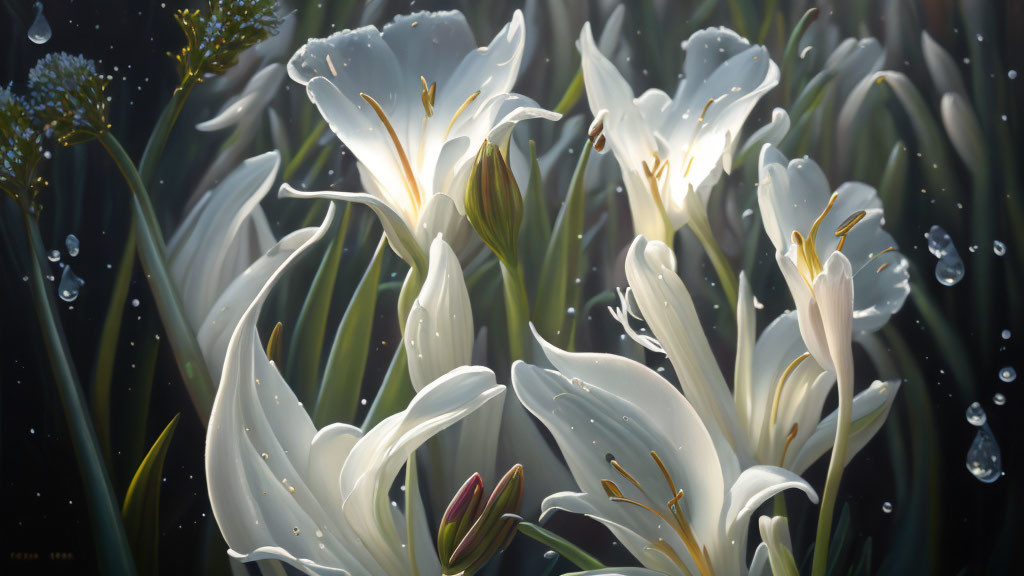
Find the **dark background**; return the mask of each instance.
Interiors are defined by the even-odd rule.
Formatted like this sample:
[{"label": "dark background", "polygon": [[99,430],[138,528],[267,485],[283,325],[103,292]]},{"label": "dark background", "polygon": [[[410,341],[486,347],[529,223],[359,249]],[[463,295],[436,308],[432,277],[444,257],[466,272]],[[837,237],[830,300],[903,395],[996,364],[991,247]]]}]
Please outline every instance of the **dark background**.
[{"label": "dark background", "polygon": [[[894,320],[921,372],[901,371],[906,380],[886,427],[846,470],[837,509],[848,503],[856,554],[868,537],[872,538],[874,572],[890,564],[941,574],[1012,574],[1022,526],[1020,480],[1021,382],[1003,383],[997,377],[998,368],[1019,363],[1024,328],[1013,260],[999,260],[989,294],[997,315],[988,335],[978,333],[966,282],[938,294],[951,327],[968,346],[973,375],[971,394],[986,408],[989,424],[1002,448],[1004,478],[984,485],[968,474],[963,460],[976,431],[964,421],[965,398],[954,383],[947,363],[910,300]],[[29,302],[28,284],[22,281],[25,249],[20,230],[7,230],[3,234],[0,321],[0,568],[4,574],[94,573],[96,565],[84,498],[61,409]],[[22,91],[28,69],[44,54],[58,50],[85,54],[115,78],[111,85],[113,129],[133,157],[138,158],[151,128],[177,80],[168,52],[180,48],[182,37],[171,15],[180,3],[151,1],[43,2],[54,38],[39,47],[24,37],[34,14],[29,1],[3,0],[0,81]],[[113,276],[127,223],[127,189],[100,146],[86,145],[55,152],[54,173],[75,175],[55,179],[41,200],[45,207],[41,224],[46,246],[63,250],[63,237],[74,232],[82,243],[78,258],[65,258],[86,282],[78,301],[60,306],[65,330],[86,388]],[[161,511],[161,572],[171,574],[223,569],[223,549],[207,503],[202,458],[205,435],[187,399],[167,349],[160,352],[144,438],[115,437],[115,445],[149,444],[176,412],[183,416],[165,464]],[[922,234],[939,219],[933,204],[908,188],[908,220],[888,225],[919,274],[929,277],[934,263]],[[133,371],[137,346],[160,333],[144,280],[137,277],[128,297],[142,300],[142,306],[127,311],[117,369]],[[168,189],[154,186],[162,216],[172,223],[179,220],[184,202],[169,182],[198,182],[203,167],[163,163],[159,177]],[[189,127],[217,109],[219,101],[201,90],[186,108],[175,135],[178,147],[188,147]],[[603,559],[629,563],[607,534],[588,525],[579,544]],[[1019,35],[1005,34],[989,40],[1003,46],[1006,67],[1024,71]],[[118,452],[113,459],[115,491],[122,496],[135,465]],[[383,373],[393,348],[383,345],[371,351],[369,377]],[[955,59],[966,50],[948,23],[930,23],[950,42]],[[420,2],[413,9],[430,9],[442,4],[472,11],[474,2]],[[637,68],[665,66],[646,52],[637,51]],[[1020,2],[995,3],[997,14],[1020,15]],[[826,459],[807,474],[813,486],[823,485]],[[510,553],[539,554],[544,550],[531,542],[518,542]],[[409,2],[391,2],[379,23],[390,19],[386,14],[409,11]],[[1020,122],[1018,98],[1004,104],[1012,122]],[[883,38],[884,24],[881,13],[866,31]],[[805,550],[814,534],[795,533],[798,550]],[[958,244],[970,276],[975,254]],[[494,22],[505,22],[512,8],[505,7],[490,16]],[[1006,406],[994,406],[990,398],[998,391],[1007,396]],[[792,514],[812,513],[790,498]],[[7,198],[0,201],[7,217],[14,210]],[[673,38],[673,23],[666,22],[661,33]],[[986,355],[977,350],[981,340],[991,345]],[[1012,331],[1009,341],[998,337],[1003,328]],[[892,502],[893,513],[882,512],[883,502]],[[392,257],[385,270],[401,270]],[[553,530],[570,522],[557,518]],[[626,31],[639,27],[631,18]],[[556,573],[570,569],[563,561]],[[978,249],[990,258],[988,246]],[[130,398],[130,387],[119,392]]]}]

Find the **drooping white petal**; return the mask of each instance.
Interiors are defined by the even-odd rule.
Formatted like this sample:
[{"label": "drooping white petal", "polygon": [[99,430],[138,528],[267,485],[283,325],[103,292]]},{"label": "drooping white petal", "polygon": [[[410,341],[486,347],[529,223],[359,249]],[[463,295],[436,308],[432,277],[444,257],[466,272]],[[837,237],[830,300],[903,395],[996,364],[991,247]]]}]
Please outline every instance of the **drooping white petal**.
[{"label": "drooping white petal", "polygon": [[181,294],[187,318],[194,329],[199,327],[220,295],[234,279],[269,248],[266,236],[259,233],[254,222],[262,215],[259,204],[273,184],[280,162],[280,153],[273,151],[245,160],[215,188],[207,193],[202,200],[189,214],[168,243],[168,250],[171,275]]},{"label": "drooping white petal", "polygon": [[751,456],[738,422],[730,392],[704,333],[689,293],[682,281],[668,265],[672,261],[672,251],[662,242],[649,242],[641,235],[634,240],[626,259],[626,274],[640,309],[649,326],[670,358],[679,378],[684,395],[697,407],[719,448],[719,457],[728,469],[733,467],[729,462],[729,457],[735,452],[741,464],[749,464]]},{"label": "drooping white petal", "polygon": [[279,87],[285,75],[285,69],[281,64],[273,63],[264,67],[250,78],[240,95],[226,103],[218,114],[212,118],[196,125],[197,130],[205,132],[215,131],[235,125],[244,120],[257,118],[262,111],[278,92]]},{"label": "drooping white petal", "polygon": [[[846,465],[868,443],[884,424],[900,386],[900,380],[876,381],[867,389],[854,396],[853,402],[851,431],[846,458]],[[833,412],[821,421],[812,435],[803,446],[790,468],[800,474],[831,449],[834,442],[837,422],[837,413]]]}]

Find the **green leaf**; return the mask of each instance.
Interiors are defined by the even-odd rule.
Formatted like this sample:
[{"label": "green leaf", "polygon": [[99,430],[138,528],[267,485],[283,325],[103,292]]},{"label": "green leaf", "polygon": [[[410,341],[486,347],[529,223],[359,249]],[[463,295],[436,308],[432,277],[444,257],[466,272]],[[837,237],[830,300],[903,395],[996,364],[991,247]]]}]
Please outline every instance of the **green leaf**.
[{"label": "green leaf", "polygon": [[908,160],[906,145],[901,141],[896,141],[890,153],[878,187],[879,195],[883,203],[886,215],[892,222],[900,222],[904,195],[906,188]]},{"label": "green leaf", "polygon": [[811,24],[818,19],[818,8],[812,7],[805,12],[794,28],[787,42],[783,56],[781,68],[781,82],[783,89],[785,102],[790,102],[790,95],[793,87],[792,84],[793,69],[796,63],[798,48],[801,39]]},{"label": "green leaf", "polygon": [[563,95],[553,111],[560,114],[566,114],[572,110],[583,94],[584,85],[584,81],[581,67],[578,67],[576,72],[572,80]]},{"label": "green leaf", "polygon": [[539,542],[558,553],[563,557],[582,569],[587,570],[598,570],[605,567],[602,563],[580,548],[556,534],[538,525],[524,521],[519,523],[518,532]]},{"label": "green leaf", "polygon": [[383,254],[387,245],[386,237],[382,236],[374,255],[355,292],[337,329],[320,386],[314,413],[314,421],[318,427],[337,422],[354,423],[371,337]]},{"label": "green leaf", "polygon": [[334,289],[353,205],[348,204],[337,233],[325,252],[296,321],[294,334],[289,345],[287,358],[288,378],[300,400],[307,405],[312,405],[316,399],[327,320],[331,299]]},{"label": "green leaf", "polygon": [[122,510],[123,521],[136,562],[140,574],[158,574],[158,560],[159,540],[160,536],[159,513],[160,490],[163,474],[163,466],[169,445],[181,415],[177,413],[159,436],[137,470],[126,495]]},{"label": "green leaf", "polygon": [[566,311],[571,302],[575,303],[580,289],[574,281],[579,275],[580,269],[583,225],[585,212],[584,177],[592,146],[589,139],[584,146],[570,183],[566,199],[557,217],[541,270],[538,286],[544,286],[545,297],[536,299],[533,314],[533,322],[542,336],[554,345],[564,349],[568,348],[572,318]]},{"label": "green leaf", "polygon": [[409,375],[407,357],[404,342],[400,342],[388,370],[373,402],[361,426],[364,431],[370,430],[374,426],[387,417],[405,409],[415,394]]},{"label": "green leaf", "polygon": [[539,272],[551,234],[551,224],[546,201],[544,196],[542,178],[536,154],[535,143],[530,140],[530,163],[531,169],[529,182],[526,188],[524,202],[524,215],[519,240],[519,252],[528,294],[531,298],[535,295]]},{"label": "green leaf", "polygon": [[836,568],[844,563],[849,554],[849,549],[850,515],[848,503],[844,503],[840,516],[833,534],[832,544],[829,548],[829,557],[827,574],[832,575],[836,573]]}]

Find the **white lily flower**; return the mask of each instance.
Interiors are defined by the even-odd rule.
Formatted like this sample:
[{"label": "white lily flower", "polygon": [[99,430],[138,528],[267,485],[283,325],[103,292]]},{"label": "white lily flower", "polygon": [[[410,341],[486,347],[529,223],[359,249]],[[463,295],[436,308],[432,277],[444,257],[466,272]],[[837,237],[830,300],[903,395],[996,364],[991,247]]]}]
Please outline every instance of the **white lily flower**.
[{"label": "white lily flower", "polygon": [[[223,373],[207,432],[206,471],[211,507],[233,557],[246,561],[277,558],[309,574],[390,575],[441,574],[418,488],[412,455],[423,442],[505,392],[489,369],[469,366],[450,372],[420,390],[406,410],[388,418],[366,433],[350,425],[333,424],[318,430],[261,347],[255,327],[262,305],[277,281],[299,255],[326,233],[334,212],[333,204],[320,228],[299,230],[285,238],[232,285],[220,319],[232,326]],[[409,466],[404,509],[390,502],[389,492],[401,467]]]},{"label": "white lily flower", "polygon": [[[895,240],[882,227],[884,220],[883,207],[875,189],[863,183],[846,182],[832,193],[825,175],[814,161],[806,158],[789,161],[773,146],[764,146],[760,156],[758,199],[765,229],[776,249],[777,258],[793,294],[798,310],[806,306],[817,272],[847,268],[854,281],[853,331],[859,333],[876,331],[888,321],[889,317],[901,308],[910,291],[907,259],[897,251]],[[828,367],[819,347],[810,351],[823,366]],[[833,258],[841,259],[845,264],[829,264]],[[795,241],[798,236],[805,249],[801,250]],[[820,255],[828,255],[824,266]]]},{"label": "white lily flower", "polygon": [[290,78],[306,86],[308,95],[341,141],[356,156],[365,193],[325,191],[309,193],[309,196],[366,203],[377,214],[397,255],[419,269],[426,265],[425,254],[437,233],[442,233],[458,253],[472,233],[464,214],[465,187],[476,154],[484,139],[506,146],[515,123],[530,118],[559,119],[560,115],[541,109],[532,100],[511,92],[522,60],[525,32],[522,14],[519,10],[488,46],[478,48],[469,27],[460,11],[421,13],[397,17],[381,31],[372,26],[340,32],[323,39],[314,39],[298,50],[287,65]]},{"label": "white lily flower", "polygon": [[[746,542],[750,515],[769,498],[788,488],[799,488],[815,503],[817,493],[802,479],[790,471],[770,466],[754,466],[742,471],[728,445],[716,443],[695,409],[674,386],[646,366],[619,356],[591,353],[578,354],[561,351],[537,337],[557,372],[518,362],[513,367],[513,385],[518,398],[549,430],[559,446],[581,491],[556,493],[544,500],[544,515],[560,510],[585,514],[604,524],[645,567],[666,575],[746,575]],[[604,574],[640,574],[644,572],[609,571]]]},{"label": "white lily flower", "polygon": [[[738,346],[734,384],[732,394],[712,352],[687,289],[674,270],[673,253],[665,244],[637,237],[626,256],[626,273],[631,287],[622,296],[622,308],[611,311],[632,338],[650,350],[668,354],[685,396],[696,408],[717,445],[736,453],[740,467],[762,464],[779,466],[800,474],[830,449],[836,426],[836,412],[822,419],[823,406],[836,378],[809,356],[800,332],[796,313],[784,313],[768,326],[755,341],[756,325],[753,297],[744,275],[740,276],[738,320]],[[847,463],[874,435],[884,423],[899,388],[899,381],[876,382],[853,398],[853,411],[856,424],[847,455]],[[629,315],[645,318],[652,334],[640,334],[629,325]]]},{"label": "white lily flower", "polygon": [[599,51],[588,22],[582,29],[579,43],[584,81],[591,110],[595,116],[604,113],[604,135],[619,164],[628,194],[636,234],[668,242],[674,232],[691,220],[687,197],[695,193],[703,206],[723,170],[729,173],[742,125],[760,98],[779,82],[779,70],[763,46],[752,45],[733,31],[723,28],[711,28],[695,32],[682,46],[687,52],[684,68],[685,79],[681,81],[673,98],[659,89],[651,89],[635,99],[632,89],[612,63]]},{"label": "white lily flower", "polygon": [[[527,514],[538,509],[544,496],[572,485],[571,476],[554,451],[549,448],[543,436],[514,395],[506,395],[504,402],[489,402],[454,428],[439,435],[441,461],[424,462],[425,475],[442,481],[432,484],[433,511],[438,518],[452,496],[470,475],[478,472],[486,485],[493,485],[503,472],[518,463],[523,465],[531,476],[525,487],[522,509]],[[439,377],[457,368],[471,364],[474,344],[474,326],[469,296],[458,259],[449,245],[439,236],[431,243],[429,269],[422,288],[410,311],[404,336],[412,385],[417,392]]]},{"label": "white lily flower", "polygon": [[187,318],[192,328],[198,330],[220,296],[233,281],[254,262],[275,244],[275,239],[260,203],[272,186],[280,165],[280,155],[276,150],[245,160],[216,187],[205,193],[175,232],[167,245],[171,275],[181,294]]}]

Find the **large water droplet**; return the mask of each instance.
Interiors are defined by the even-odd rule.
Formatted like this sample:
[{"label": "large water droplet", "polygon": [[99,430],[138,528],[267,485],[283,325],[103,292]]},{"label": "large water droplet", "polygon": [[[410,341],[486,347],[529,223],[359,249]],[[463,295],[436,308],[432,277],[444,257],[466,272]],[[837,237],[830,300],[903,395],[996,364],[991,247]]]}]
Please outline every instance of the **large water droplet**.
[{"label": "large water droplet", "polygon": [[549,561],[558,559],[560,557],[559,553],[553,550],[547,550],[543,555],[544,559]]},{"label": "large water droplet", "polygon": [[962,260],[953,248],[952,252],[940,258],[936,265],[935,272],[936,279],[942,284],[946,286],[953,286],[962,280],[965,274],[965,268]]},{"label": "large water droplet", "polygon": [[79,254],[80,248],[80,242],[78,238],[73,234],[69,234],[65,240],[65,246],[69,256],[75,257]]},{"label": "large water droplet", "polygon": [[1001,335],[1002,339],[1007,340],[1011,339],[1011,332],[1009,329],[1006,329],[1002,330]]},{"label": "large water droplet", "polygon": [[885,501],[882,505],[882,511],[887,514],[891,513],[893,510],[893,506],[891,502]]},{"label": "large water droplet", "polygon": [[1011,366],[1006,366],[999,370],[999,377],[1002,381],[1007,383],[1012,382],[1016,379],[1017,375],[1015,369]]},{"label": "large water droplet", "polygon": [[974,402],[966,409],[966,416],[968,423],[974,426],[981,426],[985,424],[987,420],[986,414],[980,403]]},{"label": "large water droplet", "polygon": [[966,468],[979,480],[986,483],[994,482],[1002,475],[1001,451],[988,425],[984,425],[978,431],[969,449],[966,460]]},{"label": "large water droplet", "polygon": [[58,286],[58,294],[61,299],[67,302],[71,302],[77,299],[81,287],[85,284],[83,280],[76,275],[72,270],[70,266],[65,266],[62,273],[60,282]]},{"label": "large water droplet", "polygon": [[41,2],[35,2],[36,15],[34,20],[27,33],[29,40],[36,44],[42,45],[49,41],[52,35],[52,30],[43,12],[43,6]]},{"label": "large water droplet", "polygon": [[1003,242],[998,240],[993,240],[993,252],[998,256],[1004,256],[1006,252],[1006,247]]},{"label": "large water droplet", "polygon": [[998,406],[1003,406],[1006,402],[1006,397],[1001,393],[996,393],[993,397],[993,403]]},{"label": "large water droplet", "polygon": [[49,252],[47,256],[49,261],[56,262],[60,261],[61,257],[60,252],[54,249]]},{"label": "large water droplet", "polygon": [[927,234],[929,251],[936,257],[940,258],[946,255],[951,248],[955,250],[951,239],[945,230],[941,227],[937,225],[933,225]]}]

